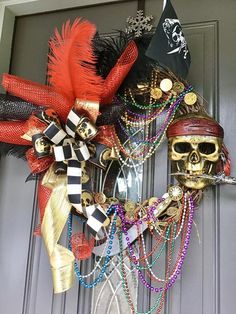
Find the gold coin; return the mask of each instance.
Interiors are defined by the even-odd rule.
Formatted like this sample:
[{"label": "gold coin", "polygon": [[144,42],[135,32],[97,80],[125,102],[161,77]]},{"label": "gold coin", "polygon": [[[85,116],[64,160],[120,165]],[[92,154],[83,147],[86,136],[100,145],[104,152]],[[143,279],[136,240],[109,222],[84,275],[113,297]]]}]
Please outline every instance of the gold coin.
[{"label": "gold coin", "polygon": [[183,195],[183,191],[180,186],[176,185],[172,186],[168,189],[169,198],[170,197],[172,201],[177,201],[182,199]]},{"label": "gold coin", "polygon": [[102,159],[106,160],[104,161],[110,160],[111,150],[110,148],[106,148],[102,153],[101,155]]},{"label": "gold coin", "polygon": [[158,200],[158,198],[156,197],[151,197],[148,201],[148,205],[151,206],[155,204]]},{"label": "gold coin", "polygon": [[174,82],[173,86],[173,90],[178,93],[179,93],[183,92],[185,87],[183,83],[179,82]]},{"label": "gold coin", "polygon": [[126,212],[134,212],[134,211],[136,207],[135,203],[131,201],[127,201],[124,205],[124,208]]},{"label": "gold coin", "polygon": [[189,93],[187,93],[184,97],[184,102],[188,105],[192,105],[196,103],[197,99],[197,95],[195,93],[191,92]]},{"label": "gold coin", "polygon": [[170,90],[171,90],[171,89],[173,85],[172,81],[170,79],[166,78],[167,79],[163,79],[160,83],[160,87],[162,91],[167,92]]},{"label": "gold coin", "polygon": [[96,193],[94,197],[95,202],[100,204],[104,204],[106,201],[106,197],[104,193],[100,192],[101,193]]},{"label": "gold coin", "polygon": [[157,88],[152,88],[151,91],[151,97],[154,99],[160,99],[162,96],[162,90],[161,89],[156,87]]},{"label": "gold coin", "polygon": [[175,216],[178,212],[179,209],[175,207],[169,207],[167,210],[167,215],[170,216]]}]

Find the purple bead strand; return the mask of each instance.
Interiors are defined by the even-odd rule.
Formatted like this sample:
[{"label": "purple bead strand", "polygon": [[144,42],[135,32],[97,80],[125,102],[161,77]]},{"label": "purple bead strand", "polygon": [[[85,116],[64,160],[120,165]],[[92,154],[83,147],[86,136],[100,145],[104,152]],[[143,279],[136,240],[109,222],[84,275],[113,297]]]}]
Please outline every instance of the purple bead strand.
[{"label": "purple bead strand", "polygon": [[[182,269],[182,268],[189,244],[193,221],[194,208],[194,204],[191,196],[189,196],[188,202],[190,211],[189,212],[188,224],[187,229],[186,236],[180,259],[179,260],[173,274],[170,276],[169,281],[165,287],[154,287],[148,283],[147,282],[144,277],[141,271],[136,269],[140,280],[146,288],[154,292],[158,293],[163,291],[164,290],[162,289],[167,290],[173,285],[180,274]],[[125,225],[125,221],[126,222],[124,213],[121,207],[118,204],[117,210],[122,222],[122,230],[125,235],[125,236],[129,250],[130,255],[133,262],[137,266],[138,262],[133,250],[132,244],[130,242],[128,235],[127,229]],[[139,223],[142,222],[143,221],[139,221]]]}]

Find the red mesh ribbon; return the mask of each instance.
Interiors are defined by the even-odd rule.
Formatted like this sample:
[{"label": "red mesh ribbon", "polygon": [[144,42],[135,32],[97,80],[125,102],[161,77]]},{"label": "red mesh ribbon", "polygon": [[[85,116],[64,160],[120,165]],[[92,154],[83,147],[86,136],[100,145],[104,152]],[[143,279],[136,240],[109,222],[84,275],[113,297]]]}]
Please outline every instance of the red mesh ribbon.
[{"label": "red mesh ribbon", "polygon": [[5,90],[11,94],[15,96],[19,97],[26,101],[31,102],[37,105],[41,105],[48,106],[52,108],[57,112],[61,119],[65,122],[68,114],[70,110],[73,105],[74,101],[73,99],[69,99],[57,92],[51,87],[33,82],[29,80],[27,80],[8,74],[4,74],[3,77],[2,84]]},{"label": "red mesh ribbon", "polygon": [[36,134],[41,133],[44,131],[47,126],[47,124],[39,120],[36,116],[32,115],[31,115],[27,121],[25,122],[24,129],[24,134],[26,134],[30,137],[31,137]]},{"label": "red mesh ribbon", "polygon": [[52,156],[45,157],[38,159],[35,154],[34,152],[34,148],[30,148],[26,153],[26,157],[30,168],[32,173],[40,173],[48,169],[50,166],[54,161],[54,157]]},{"label": "red mesh ribbon", "polygon": [[134,41],[130,41],[128,45],[120,57],[115,65],[106,78],[104,84],[104,93],[102,97],[101,104],[103,105],[111,103],[113,97],[132,67],[138,56],[138,50],[136,45]]},{"label": "red mesh ribbon", "polygon": [[38,187],[38,201],[40,213],[40,224],[36,229],[34,233],[36,235],[41,235],[41,230],[40,232],[41,226],[41,225],[43,218],[46,206],[50,198],[52,191],[51,189],[47,188],[46,187],[42,185],[42,181],[40,181]]},{"label": "red mesh ribbon", "polygon": [[1,121],[0,124],[0,142],[11,143],[9,144],[26,145],[31,145],[31,142],[20,137],[25,134],[24,133],[25,122],[23,121]]},{"label": "red mesh ribbon", "polygon": [[174,121],[167,130],[167,138],[178,136],[198,135],[209,136],[214,136],[222,138],[224,137],[224,131],[222,127],[214,120],[203,117],[188,117]]},{"label": "red mesh ribbon", "polygon": [[71,243],[72,247],[72,251],[74,254],[75,258],[79,260],[83,260],[87,259],[91,256],[94,246],[94,238],[92,238],[88,241],[83,233],[77,233],[73,235],[72,234]]}]

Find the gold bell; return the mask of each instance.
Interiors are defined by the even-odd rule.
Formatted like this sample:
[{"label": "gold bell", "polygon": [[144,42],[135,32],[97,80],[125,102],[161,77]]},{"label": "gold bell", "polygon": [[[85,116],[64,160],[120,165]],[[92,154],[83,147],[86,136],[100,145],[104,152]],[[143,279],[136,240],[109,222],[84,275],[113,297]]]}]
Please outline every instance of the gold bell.
[{"label": "gold bell", "polygon": [[91,140],[92,139],[97,135],[98,131],[98,130],[93,122],[87,117],[82,117],[78,126],[76,130],[76,133],[80,136],[82,140],[87,141]]},{"label": "gold bell", "polygon": [[110,153],[109,159],[112,160],[118,160],[119,158],[118,154],[115,148],[113,147],[112,146]]}]

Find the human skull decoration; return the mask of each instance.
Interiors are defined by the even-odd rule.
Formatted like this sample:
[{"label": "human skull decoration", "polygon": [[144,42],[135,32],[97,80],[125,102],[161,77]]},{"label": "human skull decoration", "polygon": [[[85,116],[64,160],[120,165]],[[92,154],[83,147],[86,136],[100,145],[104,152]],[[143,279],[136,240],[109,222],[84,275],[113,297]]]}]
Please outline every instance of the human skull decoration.
[{"label": "human skull decoration", "polygon": [[77,134],[79,135],[82,140],[87,141],[91,140],[92,139],[96,136],[98,131],[96,127],[90,119],[86,117],[82,117],[80,122],[76,130]]},{"label": "human skull decoration", "polygon": [[209,178],[201,177],[203,175],[216,175],[218,162],[219,162],[222,149],[223,134],[223,130],[219,124],[214,120],[206,116],[200,116],[197,114],[189,114],[182,117],[173,122],[168,129],[167,136],[169,138],[168,147],[168,152],[172,167],[172,173],[176,173],[176,178],[180,184],[188,188],[195,189],[202,189],[213,183]]}]

